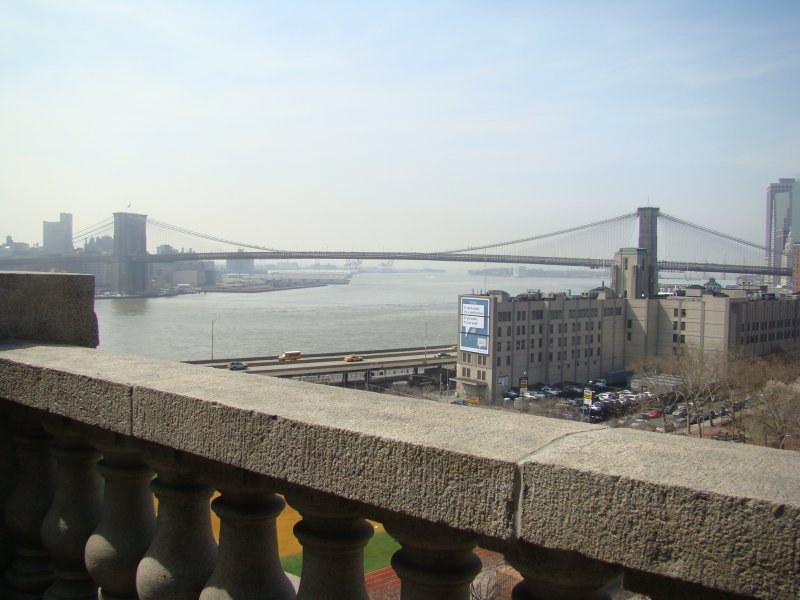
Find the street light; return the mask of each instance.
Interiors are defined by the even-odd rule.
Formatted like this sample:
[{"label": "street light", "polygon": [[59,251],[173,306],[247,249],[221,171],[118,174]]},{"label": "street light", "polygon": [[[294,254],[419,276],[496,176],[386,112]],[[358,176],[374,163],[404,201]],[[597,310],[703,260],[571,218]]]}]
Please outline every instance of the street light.
[{"label": "street light", "polygon": [[424,346],[424,363],[427,363],[427,343],[428,327],[428,323],[426,319],[425,323],[425,327]]},{"label": "street light", "polygon": [[217,319],[216,318],[211,320],[211,360],[214,360],[214,324]]}]

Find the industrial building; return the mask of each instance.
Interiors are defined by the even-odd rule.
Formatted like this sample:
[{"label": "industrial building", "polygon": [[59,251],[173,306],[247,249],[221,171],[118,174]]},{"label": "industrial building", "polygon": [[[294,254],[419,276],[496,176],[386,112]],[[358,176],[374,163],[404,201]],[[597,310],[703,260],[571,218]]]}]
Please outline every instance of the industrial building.
[{"label": "industrial building", "polygon": [[664,356],[678,353],[681,347],[688,345],[726,357],[734,350],[754,356],[794,347],[800,339],[800,302],[793,296],[782,297],[765,293],[762,288],[718,290],[695,285],[672,296],[649,295],[647,291],[653,271],[646,251],[640,248],[627,248],[615,253],[611,287],[601,286],[580,296],[531,292],[513,296],[501,290],[459,296],[459,344],[456,376],[458,396],[477,399],[487,404],[499,401],[509,389],[537,383],[577,382],[581,384],[629,370],[646,356]]}]

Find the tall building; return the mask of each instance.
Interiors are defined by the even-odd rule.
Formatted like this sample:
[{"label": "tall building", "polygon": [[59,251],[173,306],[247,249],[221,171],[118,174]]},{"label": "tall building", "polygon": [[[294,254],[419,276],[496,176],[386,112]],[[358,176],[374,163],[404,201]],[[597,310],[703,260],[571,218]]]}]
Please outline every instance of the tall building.
[{"label": "tall building", "polygon": [[43,247],[46,254],[61,255],[67,255],[72,254],[73,250],[72,235],[73,230],[72,225],[72,215],[69,213],[60,213],[60,221],[52,222],[43,221]]},{"label": "tall building", "polygon": [[[781,178],[778,182],[768,184],[766,196],[766,235],[765,244],[766,250],[765,265],[769,267],[781,267],[788,268],[792,267],[792,245],[800,242],[800,182],[792,178]],[[788,284],[788,278],[775,276],[771,279],[773,284]]]}]

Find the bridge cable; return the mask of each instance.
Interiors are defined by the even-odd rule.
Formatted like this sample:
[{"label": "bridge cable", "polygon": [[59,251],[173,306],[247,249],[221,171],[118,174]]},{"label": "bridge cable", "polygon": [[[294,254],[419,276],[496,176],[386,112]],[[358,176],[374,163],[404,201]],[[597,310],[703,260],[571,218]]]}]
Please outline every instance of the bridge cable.
[{"label": "bridge cable", "polygon": [[524,243],[538,240],[574,232],[593,227],[627,219],[637,216],[637,213],[626,214],[584,225],[570,228],[550,233],[498,243],[484,245],[464,248],[455,250],[446,250],[439,252],[442,254],[452,254],[500,247],[520,243]]},{"label": "bridge cable", "polygon": [[282,252],[282,250],[251,244],[244,243],[225,239],[214,236],[193,231],[183,228],[165,223],[148,217],[148,222],[165,229],[191,236],[242,248],[248,248],[271,252]]},{"label": "bridge cable", "polygon": [[[754,248],[763,252],[767,251],[767,248],[756,243],[752,242],[726,234],[712,230],[708,228],[688,222],[664,213],[660,213],[659,218],[665,218],[665,219],[687,227],[731,241]],[[785,255],[785,253],[779,253]]]}]

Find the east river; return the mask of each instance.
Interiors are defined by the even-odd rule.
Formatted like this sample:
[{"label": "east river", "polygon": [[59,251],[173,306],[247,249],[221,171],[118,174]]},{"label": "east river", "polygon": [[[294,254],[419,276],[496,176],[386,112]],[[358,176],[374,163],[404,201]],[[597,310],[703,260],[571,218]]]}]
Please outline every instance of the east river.
[{"label": "east river", "polygon": [[365,273],[354,275],[350,284],[260,293],[223,293],[189,294],[176,297],[96,300],[95,306],[100,330],[100,348],[111,351],[131,353],[182,361],[212,358],[212,321],[214,358],[240,358],[274,355],[287,350],[299,350],[306,353],[329,352],[356,353],[360,351],[429,345],[456,344],[458,331],[457,295],[488,289],[501,289],[513,294],[532,289],[578,293],[600,285],[603,275],[587,271],[586,277],[549,279],[541,278],[487,277],[451,272],[419,273]]}]

